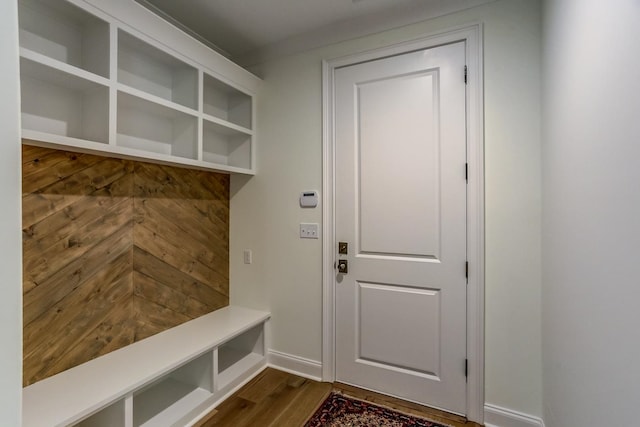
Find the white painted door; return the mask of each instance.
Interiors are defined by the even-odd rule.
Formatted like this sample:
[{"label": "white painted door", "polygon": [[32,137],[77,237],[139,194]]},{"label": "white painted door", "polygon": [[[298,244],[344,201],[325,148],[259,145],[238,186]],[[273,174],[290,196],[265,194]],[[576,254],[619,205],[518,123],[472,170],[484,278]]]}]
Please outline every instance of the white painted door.
[{"label": "white painted door", "polygon": [[466,202],[465,47],[463,42],[340,68],[335,71],[336,240],[348,243],[348,254],[336,257],[348,262],[348,274],[336,273],[336,380],[461,414],[466,412],[466,383],[465,370],[466,348]]}]

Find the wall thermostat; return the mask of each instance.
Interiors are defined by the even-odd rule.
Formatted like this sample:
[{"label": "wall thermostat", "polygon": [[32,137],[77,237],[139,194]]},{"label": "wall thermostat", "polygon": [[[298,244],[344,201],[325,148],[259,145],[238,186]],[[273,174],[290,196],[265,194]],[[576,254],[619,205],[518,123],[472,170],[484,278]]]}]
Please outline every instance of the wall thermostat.
[{"label": "wall thermostat", "polygon": [[303,207],[309,207],[313,208],[317,206],[318,202],[318,196],[317,191],[305,191],[300,194],[300,206]]}]

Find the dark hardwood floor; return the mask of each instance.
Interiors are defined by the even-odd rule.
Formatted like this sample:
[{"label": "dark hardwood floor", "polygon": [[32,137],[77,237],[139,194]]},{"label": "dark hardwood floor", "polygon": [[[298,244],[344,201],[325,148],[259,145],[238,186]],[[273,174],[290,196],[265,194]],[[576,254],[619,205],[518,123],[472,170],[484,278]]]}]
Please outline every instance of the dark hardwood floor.
[{"label": "dark hardwood floor", "polygon": [[420,416],[425,416],[455,427],[479,427],[477,423],[468,422],[461,417],[419,405],[342,384],[321,383],[270,368],[269,367],[219,406],[196,425],[196,427],[301,427],[320,405],[332,390],[337,390],[353,397],[395,409],[399,411]]}]

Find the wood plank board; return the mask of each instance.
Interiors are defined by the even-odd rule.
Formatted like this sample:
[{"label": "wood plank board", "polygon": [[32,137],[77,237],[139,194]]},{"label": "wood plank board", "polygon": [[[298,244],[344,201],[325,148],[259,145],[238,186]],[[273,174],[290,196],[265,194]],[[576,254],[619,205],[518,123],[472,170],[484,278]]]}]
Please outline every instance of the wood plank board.
[{"label": "wood plank board", "polygon": [[28,140],[23,145],[23,383],[27,385],[225,306],[229,303],[229,176],[220,174],[68,152],[28,145]]}]

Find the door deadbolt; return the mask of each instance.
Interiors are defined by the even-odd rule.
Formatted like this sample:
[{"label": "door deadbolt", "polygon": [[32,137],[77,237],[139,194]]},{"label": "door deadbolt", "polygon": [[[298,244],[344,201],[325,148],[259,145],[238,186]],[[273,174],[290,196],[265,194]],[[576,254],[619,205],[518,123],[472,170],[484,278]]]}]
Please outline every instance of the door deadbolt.
[{"label": "door deadbolt", "polygon": [[345,274],[349,273],[348,272],[348,262],[349,261],[345,260],[340,259],[342,260],[338,260],[337,269],[338,269],[338,273]]},{"label": "door deadbolt", "polygon": [[346,242],[339,242],[338,245],[338,253],[341,254],[348,254],[348,243]]}]

